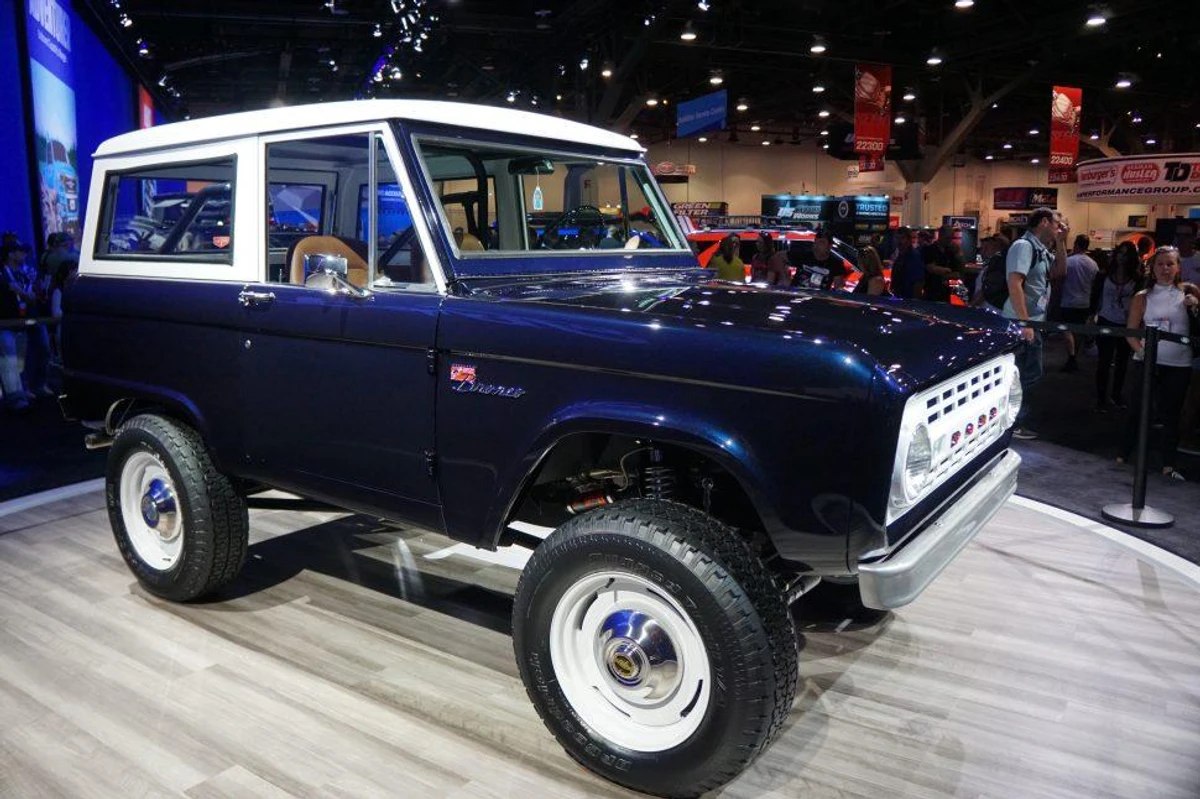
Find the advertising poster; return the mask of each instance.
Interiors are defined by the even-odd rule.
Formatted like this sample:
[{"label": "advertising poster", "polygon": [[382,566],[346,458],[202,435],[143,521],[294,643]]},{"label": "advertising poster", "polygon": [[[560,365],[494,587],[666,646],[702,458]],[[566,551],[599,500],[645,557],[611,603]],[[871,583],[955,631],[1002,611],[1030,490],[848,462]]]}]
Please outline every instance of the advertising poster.
[{"label": "advertising poster", "polygon": [[892,76],[891,66],[877,65],[857,65],[855,75],[855,151],[860,154],[882,157],[886,152],[890,141]]},{"label": "advertising poster", "polygon": [[139,129],[146,129],[154,126],[154,101],[150,92],[143,86],[138,86],[138,97]]},{"label": "advertising poster", "polygon": [[35,141],[34,153],[38,177],[42,235],[66,230],[78,238],[80,229],[79,184],[77,170],[75,96],[71,54],[71,18],[67,6],[55,0],[26,0],[26,24],[30,58],[30,75]]},{"label": "advertising poster", "polygon": [[1078,159],[1079,145],[1079,133],[1082,109],[1082,89],[1054,85],[1052,94],[1050,152],[1048,182],[1054,184],[1075,182],[1075,165]]},{"label": "advertising poster", "polygon": [[993,189],[993,208],[997,210],[1030,210],[1041,207],[1057,209],[1058,189],[1054,188],[1030,187],[1003,187]]},{"label": "advertising poster", "polygon": [[1121,202],[1162,202],[1187,205],[1200,203],[1200,154],[1132,156],[1081,162],[1078,167],[1078,199],[1082,201]]},{"label": "advertising poster", "polygon": [[720,130],[726,126],[728,98],[726,90],[722,90],[691,100],[680,103],[677,108],[677,136],[681,138],[707,131]]}]

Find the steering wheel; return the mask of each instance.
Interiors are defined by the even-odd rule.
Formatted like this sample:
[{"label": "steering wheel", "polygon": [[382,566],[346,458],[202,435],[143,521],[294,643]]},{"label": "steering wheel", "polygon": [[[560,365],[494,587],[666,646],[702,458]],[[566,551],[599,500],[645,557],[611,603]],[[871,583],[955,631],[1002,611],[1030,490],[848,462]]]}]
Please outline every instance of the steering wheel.
[{"label": "steering wheel", "polygon": [[[600,209],[594,206],[584,204],[563,213],[546,228],[556,230],[565,226],[573,226],[581,228],[585,226],[598,227],[604,227],[604,218]],[[556,248],[562,250],[561,246]]]}]

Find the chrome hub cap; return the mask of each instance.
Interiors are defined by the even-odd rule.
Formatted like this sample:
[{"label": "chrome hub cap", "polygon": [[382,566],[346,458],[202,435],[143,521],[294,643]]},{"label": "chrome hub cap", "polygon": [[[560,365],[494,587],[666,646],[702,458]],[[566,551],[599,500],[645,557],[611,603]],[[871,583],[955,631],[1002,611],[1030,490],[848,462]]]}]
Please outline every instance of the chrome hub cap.
[{"label": "chrome hub cap", "polygon": [[710,663],[697,627],[679,604],[662,589],[646,579],[624,572],[604,572],[585,576],[562,595],[551,620],[550,645],[552,664],[564,694],[585,723],[600,735],[621,747],[644,752],[662,751],[680,745],[697,730],[704,717],[711,694]]},{"label": "chrome hub cap", "polygon": [[139,451],[131,454],[123,465],[120,479],[119,496],[122,519],[130,542],[138,557],[149,567],[164,571],[173,567],[179,559],[182,549],[184,526],[172,480],[165,466],[156,455],[146,451]]}]

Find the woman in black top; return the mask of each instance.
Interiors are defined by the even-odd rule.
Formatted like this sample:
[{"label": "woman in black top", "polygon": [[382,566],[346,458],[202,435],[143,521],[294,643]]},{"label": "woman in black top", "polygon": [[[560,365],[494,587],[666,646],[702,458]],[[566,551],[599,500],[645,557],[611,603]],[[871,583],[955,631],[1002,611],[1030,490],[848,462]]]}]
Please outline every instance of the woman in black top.
[{"label": "woman in black top", "polygon": [[862,275],[854,289],[853,294],[865,294],[869,296],[881,296],[888,293],[881,260],[877,250],[870,245],[860,250],[859,265],[862,270]]}]

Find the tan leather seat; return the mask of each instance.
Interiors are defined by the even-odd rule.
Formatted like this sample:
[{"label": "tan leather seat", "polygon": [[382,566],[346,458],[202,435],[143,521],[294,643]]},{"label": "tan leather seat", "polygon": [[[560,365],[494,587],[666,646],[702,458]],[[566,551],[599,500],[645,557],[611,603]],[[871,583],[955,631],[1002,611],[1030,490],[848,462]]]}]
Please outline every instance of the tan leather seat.
[{"label": "tan leather seat", "polygon": [[465,252],[471,252],[484,251],[484,247],[480,240],[475,235],[468,233],[464,233],[459,246],[460,251]]},{"label": "tan leather seat", "polygon": [[290,256],[290,283],[303,285],[305,278],[305,255],[332,255],[345,257],[348,268],[346,278],[353,285],[366,288],[368,281],[368,266],[365,256],[349,241],[337,237],[317,235],[305,237],[295,244]]}]

